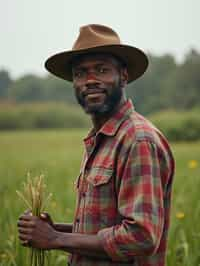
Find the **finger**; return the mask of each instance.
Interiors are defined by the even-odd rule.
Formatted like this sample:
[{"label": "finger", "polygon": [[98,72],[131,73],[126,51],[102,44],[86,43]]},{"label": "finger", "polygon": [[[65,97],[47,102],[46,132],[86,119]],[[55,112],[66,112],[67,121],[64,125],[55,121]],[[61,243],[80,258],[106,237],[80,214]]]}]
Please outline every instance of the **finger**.
[{"label": "finger", "polygon": [[26,240],[25,241],[21,241],[21,244],[22,246],[30,248],[31,246],[31,245],[30,241]]},{"label": "finger", "polygon": [[40,215],[40,217],[50,221],[52,220],[50,215],[46,212],[42,212]]},{"label": "finger", "polygon": [[28,214],[32,215],[32,213],[30,209],[26,210],[25,210],[24,214]]},{"label": "finger", "polygon": [[25,214],[27,215],[21,215],[19,218],[19,220],[30,221],[32,218],[32,216]]},{"label": "finger", "polygon": [[25,245],[29,245],[29,241],[28,240],[25,240],[21,241],[21,244],[25,246]]},{"label": "finger", "polygon": [[35,224],[34,225],[33,221],[29,221],[19,220],[17,224],[18,228],[20,227],[25,228],[25,227],[28,228],[34,228]]},{"label": "finger", "polygon": [[28,234],[21,233],[19,234],[19,238],[22,242],[25,241],[30,241],[31,240],[29,235]]},{"label": "finger", "polygon": [[40,219],[41,218],[46,220],[48,217],[46,213],[41,213],[40,215]]},{"label": "finger", "polygon": [[50,218],[50,215],[46,212],[42,212],[42,215],[43,213],[46,217]]},{"label": "finger", "polygon": [[19,231],[18,229],[19,233],[28,234],[32,232],[32,230],[28,228],[25,228],[19,227]]},{"label": "finger", "polygon": [[19,220],[23,220],[28,221],[34,219],[35,215],[34,217],[33,215],[30,211],[28,214],[22,214],[19,218]]},{"label": "finger", "polygon": [[48,223],[52,226],[53,226],[53,222],[51,217],[48,213],[44,212],[42,214],[41,212],[40,218]]}]

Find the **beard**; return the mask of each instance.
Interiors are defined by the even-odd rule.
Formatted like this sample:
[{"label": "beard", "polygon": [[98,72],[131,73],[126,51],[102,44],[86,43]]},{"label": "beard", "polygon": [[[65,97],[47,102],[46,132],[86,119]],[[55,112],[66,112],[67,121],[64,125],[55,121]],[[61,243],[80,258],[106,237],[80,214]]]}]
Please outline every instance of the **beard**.
[{"label": "beard", "polygon": [[103,102],[97,103],[95,103],[91,105],[88,104],[84,95],[76,91],[76,98],[78,102],[82,107],[86,113],[92,115],[96,115],[107,114],[113,111],[120,102],[123,94],[122,92],[122,88],[121,81],[120,79],[115,85],[111,86],[105,90],[105,100],[104,98]]}]

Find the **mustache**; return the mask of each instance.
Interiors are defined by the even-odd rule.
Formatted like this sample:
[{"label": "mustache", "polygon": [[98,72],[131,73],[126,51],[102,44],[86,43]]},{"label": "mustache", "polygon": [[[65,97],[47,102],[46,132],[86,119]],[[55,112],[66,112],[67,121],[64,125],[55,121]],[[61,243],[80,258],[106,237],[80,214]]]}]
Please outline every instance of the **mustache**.
[{"label": "mustache", "polygon": [[82,91],[81,95],[84,97],[90,94],[99,93],[106,93],[106,89],[102,87],[93,86],[93,87],[88,88],[84,88],[86,89]]}]

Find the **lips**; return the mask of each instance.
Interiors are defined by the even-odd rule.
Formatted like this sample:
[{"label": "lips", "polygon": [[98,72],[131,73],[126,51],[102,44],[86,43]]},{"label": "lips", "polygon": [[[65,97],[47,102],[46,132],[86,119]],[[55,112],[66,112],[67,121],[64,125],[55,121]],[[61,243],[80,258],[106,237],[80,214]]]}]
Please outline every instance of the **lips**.
[{"label": "lips", "polygon": [[105,94],[105,90],[101,89],[102,90],[98,89],[93,89],[91,90],[87,90],[83,92],[83,97],[91,96],[92,98],[92,96],[94,97],[97,96],[95,97],[100,96],[102,96],[100,95]]},{"label": "lips", "polygon": [[83,99],[84,97],[85,104],[90,105],[99,104],[104,102],[105,100],[106,95],[106,91],[104,89],[94,88],[93,89],[89,89],[85,90],[82,94]]},{"label": "lips", "polygon": [[105,95],[105,93],[94,93],[90,94],[89,93],[86,97],[85,95],[85,99],[90,102],[98,102],[103,100]]}]

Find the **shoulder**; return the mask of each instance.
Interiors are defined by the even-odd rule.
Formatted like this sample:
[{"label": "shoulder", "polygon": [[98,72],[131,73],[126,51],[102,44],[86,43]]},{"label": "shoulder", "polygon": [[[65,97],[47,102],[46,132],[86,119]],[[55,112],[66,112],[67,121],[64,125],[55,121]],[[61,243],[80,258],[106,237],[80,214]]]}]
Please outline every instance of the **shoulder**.
[{"label": "shoulder", "polygon": [[133,111],[124,121],[122,124],[120,129],[117,134],[119,138],[123,140],[124,143],[127,148],[136,144],[142,141],[151,143],[155,145],[163,150],[169,150],[169,145],[167,140],[165,137],[158,128],[154,125],[146,118],[140,114],[135,111]]},{"label": "shoulder", "polygon": [[151,152],[154,152],[159,160],[164,164],[167,168],[171,174],[174,170],[174,158],[171,149],[170,145],[165,137],[156,126],[155,126],[147,119],[140,114],[134,111],[130,115],[123,123],[119,132],[121,141],[121,145],[123,153],[123,155],[130,154],[134,154],[134,156],[140,156],[143,154],[154,154]]}]

